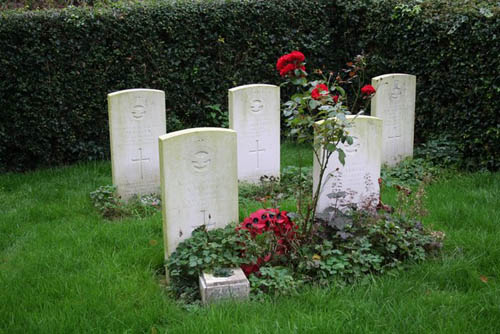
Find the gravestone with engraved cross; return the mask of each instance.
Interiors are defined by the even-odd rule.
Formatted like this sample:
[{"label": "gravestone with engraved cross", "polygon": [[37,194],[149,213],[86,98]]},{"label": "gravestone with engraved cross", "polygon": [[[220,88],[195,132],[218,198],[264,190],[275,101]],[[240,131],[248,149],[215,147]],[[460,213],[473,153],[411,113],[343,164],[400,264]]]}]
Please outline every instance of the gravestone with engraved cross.
[{"label": "gravestone with engraved cross", "polygon": [[257,183],[263,175],[279,177],[280,173],[280,88],[273,85],[253,84],[233,88],[229,90],[229,127],[237,132],[238,144],[238,180]]},{"label": "gravestone with engraved cross", "polygon": [[376,93],[371,102],[371,115],[383,119],[383,163],[393,166],[405,158],[413,155],[415,112],[416,84],[416,78],[414,75],[402,74],[389,74],[372,78],[372,85],[376,88]]},{"label": "gravestone with engraved cross", "polygon": [[118,194],[124,199],[128,199],[134,195],[138,195],[154,193],[159,193],[160,187],[159,159],[158,154],[158,137],[166,133],[165,99],[163,91],[147,89],[129,89],[108,94],[108,107],[113,185],[117,187]]},{"label": "gravestone with engraved cross", "polygon": [[[335,208],[345,211],[354,205],[358,208],[372,208],[377,205],[380,191],[378,181],[380,174],[382,151],[382,120],[376,117],[362,116],[357,117],[350,115],[346,117],[353,124],[348,130],[353,139],[353,145],[339,144],[345,154],[345,166],[340,163],[337,152],[331,155],[323,178],[321,191],[317,207],[317,213],[323,212],[328,208]],[[313,180],[314,190],[318,186],[319,178],[319,163],[314,157],[313,168]]]},{"label": "gravestone with engraved cross", "polygon": [[159,137],[163,224],[165,259],[173,252],[181,241],[189,237],[196,228],[203,226],[208,229],[223,227],[232,222],[238,222],[238,192],[236,146],[236,132],[232,130],[219,128],[196,128],[174,132]]}]

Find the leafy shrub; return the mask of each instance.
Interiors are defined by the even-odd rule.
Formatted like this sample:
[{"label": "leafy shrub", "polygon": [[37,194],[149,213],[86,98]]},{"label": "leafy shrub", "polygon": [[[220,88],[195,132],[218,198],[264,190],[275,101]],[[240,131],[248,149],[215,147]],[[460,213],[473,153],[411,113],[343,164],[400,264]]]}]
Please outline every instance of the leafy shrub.
[{"label": "leafy shrub", "polygon": [[[235,225],[229,225],[223,229],[207,230],[204,225],[193,231],[191,237],[181,242],[167,260],[166,264],[169,272],[169,276],[171,284],[170,289],[176,294],[188,300],[192,300],[199,297],[198,284],[198,277],[203,270],[212,271],[218,268],[231,268],[238,267],[248,261],[257,261],[257,255],[265,252],[260,245],[251,238],[249,233],[245,230],[235,231]],[[245,252],[245,258],[240,257],[243,252]]]},{"label": "leafy shrub", "polygon": [[260,267],[260,276],[252,275],[249,279],[252,292],[257,295],[262,295],[264,294],[277,296],[280,295],[284,295],[296,292],[298,287],[300,286],[302,282],[293,277],[293,273],[289,268],[276,266],[274,267],[270,266]]},{"label": "leafy shrub", "polygon": [[115,186],[107,185],[105,186],[101,186],[96,190],[90,193],[90,198],[94,206],[104,218],[111,219],[115,219],[129,217],[131,216],[139,218],[150,216],[157,212],[161,207],[161,202],[159,196],[154,194],[133,197],[128,201],[124,201],[117,195]]},{"label": "leafy shrub", "polygon": [[430,162],[422,158],[407,158],[395,166],[391,167],[383,166],[381,170],[381,177],[385,186],[391,187],[395,185],[399,185],[407,187],[417,185],[426,178],[429,178],[439,173],[439,169]]},{"label": "leafy shrub", "polygon": [[445,167],[457,167],[463,159],[459,150],[459,144],[455,141],[450,139],[449,135],[444,135],[434,139],[430,139],[426,142],[416,147],[413,156],[422,158],[436,166]]},{"label": "leafy shrub", "polygon": [[416,192],[417,195],[408,199],[394,214],[359,211],[344,213],[338,211],[324,219],[316,220],[312,239],[299,235],[293,228],[293,237],[283,238],[284,233],[277,233],[276,224],[265,224],[271,219],[270,215],[259,219],[262,213],[277,213],[270,209],[261,209],[240,223],[236,229],[234,224],[222,229],[207,231],[203,226],[193,232],[192,236],[181,243],[176,250],[166,261],[172,283],[171,288],[178,296],[191,301],[198,297],[198,275],[204,270],[213,271],[219,268],[242,267],[250,280],[252,291],[255,295],[267,294],[278,295],[292,293],[305,283],[329,284],[333,282],[349,283],[362,279],[369,274],[378,274],[399,268],[407,262],[416,262],[424,260],[428,253],[441,248],[444,234],[425,228],[415,217],[423,213],[422,206],[423,193]]}]

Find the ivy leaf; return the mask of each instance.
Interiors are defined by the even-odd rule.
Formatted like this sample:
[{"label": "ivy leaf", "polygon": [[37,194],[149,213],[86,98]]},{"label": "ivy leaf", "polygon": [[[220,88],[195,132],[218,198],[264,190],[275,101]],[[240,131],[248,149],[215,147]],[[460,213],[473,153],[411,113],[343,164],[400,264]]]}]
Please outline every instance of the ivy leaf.
[{"label": "ivy leaf", "polygon": [[311,109],[315,109],[321,104],[317,101],[312,99],[310,100],[309,101],[309,108]]}]

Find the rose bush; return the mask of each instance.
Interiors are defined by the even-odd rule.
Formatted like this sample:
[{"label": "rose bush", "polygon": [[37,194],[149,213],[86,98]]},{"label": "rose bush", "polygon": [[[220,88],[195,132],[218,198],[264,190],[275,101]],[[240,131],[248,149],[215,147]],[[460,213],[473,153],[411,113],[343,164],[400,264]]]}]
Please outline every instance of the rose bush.
[{"label": "rose bush", "polygon": [[[365,63],[363,56],[357,56],[353,62],[347,63],[348,68],[337,72],[328,72],[327,76],[320,69],[313,72],[319,75],[319,79],[308,81],[308,75],[305,71],[305,56],[296,50],[279,58],[277,62],[277,68],[281,76],[288,80],[282,85],[294,85],[296,93],[284,105],[284,114],[291,136],[295,136],[299,142],[313,143],[314,158],[320,167],[318,184],[322,186],[328,162],[333,153],[337,152],[340,163],[345,164],[345,154],[340,144],[349,145],[353,143],[353,139],[349,134],[349,129],[351,125],[347,120],[346,115],[363,113],[376,90],[370,85],[366,85],[361,88]],[[298,201],[297,209],[302,227],[302,237],[310,238],[313,231],[313,226],[321,187],[316,187],[311,202],[302,207],[303,201]],[[346,89],[351,89],[355,93],[352,101],[348,99]],[[358,106],[360,101],[364,101],[364,106]]]}]

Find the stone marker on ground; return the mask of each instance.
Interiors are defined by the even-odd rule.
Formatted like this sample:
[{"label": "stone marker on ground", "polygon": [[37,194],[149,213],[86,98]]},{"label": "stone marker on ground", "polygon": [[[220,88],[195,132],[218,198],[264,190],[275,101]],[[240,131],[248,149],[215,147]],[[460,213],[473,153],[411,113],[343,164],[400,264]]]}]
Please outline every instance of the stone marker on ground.
[{"label": "stone marker on ground", "polygon": [[237,132],[238,152],[238,180],[257,183],[263,175],[280,177],[280,90],[278,86],[262,84],[251,84],[230,89],[228,94],[229,104],[229,127]]},{"label": "stone marker on ground", "polygon": [[165,99],[163,91],[148,89],[129,89],[108,94],[108,108],[113,185],[117,187],[118,194],[124,199],[128,199],[134,195],[139,195],[155,193],[159,193],[160,187],[159,159],[158,154],[158,137],[166,133]]},{"label": "stone marker on ground", "polygon": [[413,156],[414,133],[415,113],[416,83],[416,78],[414,75],[402,74],[386,74],[372,79],[372,85],[376,88],[376,93],[371,102],[371,115],[383,119],[383,147],[382,151],[383,157],[382,163],[393,166],[408,156]]},{"label": "stone marker on ground", "polygon": [[225,299],[243,299],[248,298],[250,290],[249,282],[241,268],[232,268],[232,275],[227,277],[216,277],[212,274],[204,272],[199,276],[200,295],[203,303],[206,304]]},{"label": "stone marker on ground", "polygon": [[237,222],[239,217],[238,206],[238,194],[236,148],[236,132],[228,129],[214,128],[195,128],[171,133],[159,137],[159,145],[164,242],[165,260],[173,252],[181,241],[190,237],[194,230],[203,225],[208,229],[221,228],[232,222]]},{"label": "stone marker on ground", "polygon": [[[349,132],[354,138],[353,145],[339,144],[346,154],[344,167],[339,161],[337,152],[331,155],[323,179],[323,187],[318,201],[317,212],[322,213],[327,207],[335,207],[343,211],[347,210],[351,204],[355,204],[358,208],[374,207],[378,202],[380,189],[378,182],[380,175],[382,152],[382,119],[368,116],[354,116],[350,115],[346,118],[353,122]],[[319,163],[314,158],[313,167],[313,182],[315,189],[318,183],[319,175]],[[329,194],[339,194],[345,191],[345,196],[338,198],[330,198]]]}]

